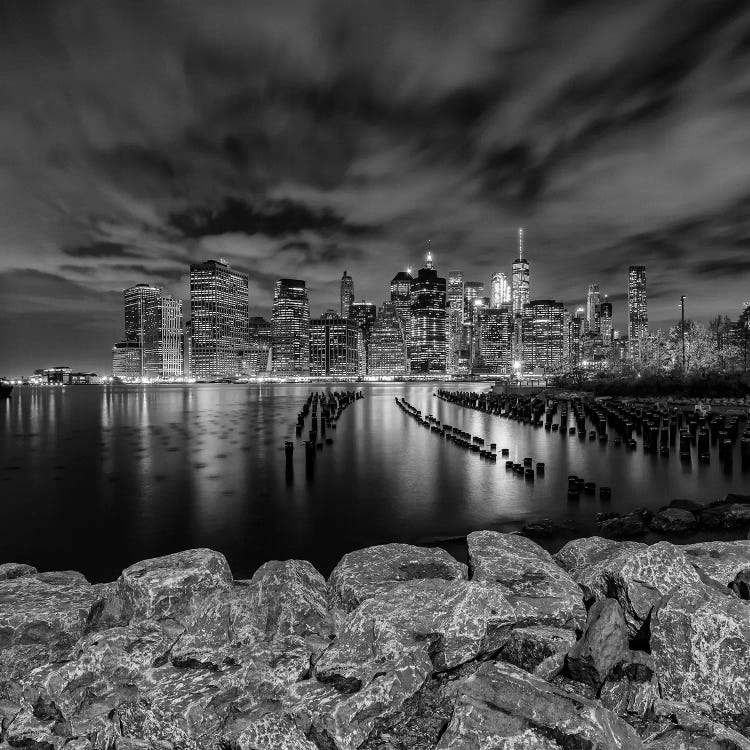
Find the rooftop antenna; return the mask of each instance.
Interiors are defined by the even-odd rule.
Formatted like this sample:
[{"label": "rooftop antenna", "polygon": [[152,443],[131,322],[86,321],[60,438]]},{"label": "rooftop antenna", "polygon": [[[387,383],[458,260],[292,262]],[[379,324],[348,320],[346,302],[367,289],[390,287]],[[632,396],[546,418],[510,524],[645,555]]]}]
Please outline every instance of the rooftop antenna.
[{"label": "rooftop antenna", "polygon": [[430,249],[430,244],[431,240],[428,239],[427,244],[426,269],[433,269],[434,265]]},{"label": "rooftop antenna", "polygon": [[519,227],[518,233],[519,237],[519,260],[523,260],[523,227]]}]

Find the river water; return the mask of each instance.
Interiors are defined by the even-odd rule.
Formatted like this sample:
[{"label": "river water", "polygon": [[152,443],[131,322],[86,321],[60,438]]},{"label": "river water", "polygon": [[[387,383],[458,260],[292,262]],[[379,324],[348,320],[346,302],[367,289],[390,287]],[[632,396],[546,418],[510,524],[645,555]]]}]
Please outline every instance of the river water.
[{"label": "river water", "polygon": [[[304,447],[294,433],[295,418],[311,389],[346,390],[351,385],[224,385],[19,387],[9,400],[0,401],[0,506],[3,510],[0,561],[28,562],[42,569],[76,569],[95,581],[111,580],[134,561],[192,547],[210,547],[225,553],[236,577],[248,576],[267,559],[305,558],[326,574],[346,551],[382,542],[441,543],[460,557],[463,545],[451,539],[481,528],[512,530],[532,518],[549,517],[570,523],[570,528],[544,543],[550,548],[560,546],[567,538],[596,533],[595,516],[598,511],[624,511],[644,505],[656,508],[674,498],[714,500],[729,492],[750,492],[750,475],[743,474],[738,458],[728,476],[716,459],[709,465],[681,463],[676,451],[668,458],[612,444],[584,441],[453,405],[432,396],[438,387],[486,390],[488,385],[359,384],[365,395],[345,410],[335,430],[327,432],[334,442],[317,453],[314,473],[306,471]],[[394,405],[394,396],[403,397],[425,413],[510,450],[510,458],[520,462],[527,455],[546,464],[545,474],[531,483],[506,470],[504,457],[492,464],[423,428]],[[577,503],[567,499],[567,474],[613,487],[611,501],[583,495]],[[285,467],[284,440],[297,443],[291,474]]]}]

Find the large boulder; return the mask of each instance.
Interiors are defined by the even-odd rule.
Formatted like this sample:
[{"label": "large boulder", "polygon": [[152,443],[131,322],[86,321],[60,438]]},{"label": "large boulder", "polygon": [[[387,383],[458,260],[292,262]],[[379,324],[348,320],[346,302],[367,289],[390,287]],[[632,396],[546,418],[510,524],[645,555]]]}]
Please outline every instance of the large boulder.
[{"label": "large boulder", "polygon": [[707,528],[740,528],[750,526],[750,505],[739,503],[723,501],[711,504],[701,512],[701,524]]},{"label": "large boulder", "polygon": [[500,649],[500,658],[546,680],[552,679],[564,666],[566,654],[576,641],[575,633],[569,629],[544,626],[531,626],[527,627],[514,628],[507,643]]},{"label": "large boulder", "polygon": [[498,583],[508,588],[517,599],[526,601],[545,615],[538,620],[550,626],[580,628],[586,620],[586,614],[580,588],[570,576],[556,564],[551,555],[532,540],[516,534],[505,534],[492,531],[479,531],[468,534],[467,539],[471,580]]},{"label": "large boulder", "polygon": [[644,543],[628,541],[617,541],[595,536],[577,539],[570,541],[558,552],[553,557],[556,563],[570,574],[583,591],[586,600],[605,598],[607,594],[607,585],[604,574],[605,567],[609,564],[611,560],[619,556],[625,557],[630,553],[647,548]]},{"label": "large boulder", "polygon": [[157,558],[149,559],[134,564],[124,570],[118,579],[105,594],[96,619],[100,627],[127,623],[132,620],[173,618],[178,620],[189,612],[194,602],[215,592],[230,589],[232,585],[232,576],[228,563],[222,554],[209,549],[192,549]]},{"label": "large boulder", "polygon": [[641,750],[642,742],[632,727],[599,703],[564,691],[512,665],[501,663],[486,663],[462,683],[455,709],[451,720],[435,750],[475,750],[479,748],[510,748],[545,750],[562,747],[572,750]]},{"label": "large boulder", "polygon": [[599,524],[600,531],[606,537],[616,539],[626,539],[632,537],[644,536],[648,530],[647,526],[643,518],[638,513],[631,513],[626,515],[613,517],[602,520]]},{"label": "large boulder", "polygon": [[39,665],[65,657],[83,633],[92,610],[97,600],[97,590],[84,580],[53,582],[41,579],[38,575],[31,574],[0,581],[0,682],[18,679]]},{"label": "large boulder", "polygon": [[698,520],[694,514],[688,510],[673,507],[660,510],[650,520],[648,526],[652,531],[665,534],[683,534],[693,530],[698,527]]},{"label": "large boulder", "polygon": [[666,542],[661,542],[648,546],[623,543],[608,546],[594,537],[590,545],[570,543],[557,554],[556,559],[584,589],[586,595],[597,600],[610,596],[617,599],[622,607],[631,637],[635,637],[644,625],[654,605],[668,592],[680,586],[692,586],[702,590],[705,585],[681,548]]},{"label": "large boulder", "polygon": [[393,543],[365,548],[344,555],[332,572],[328,580],[331,605],[349,612],[356,608],[361,602],[398,582],[423,579],[461,580],[467,578],[467,567],[440,548],[428,548],[404,544]]},{"label": "large boulder", "polygon": [[4,563],[0,565],[0,581],[18,578],[35,574],[38,572],[36,568],[27,564],[17,563]]},{"label": "large boulder", "polygon": [[606,707],[623,717],[637,717],[641,720],[650,713],[654,703],[659,697],[659,689],[653,657],[649,654],[639,651],[628,651],[620,662],[616,665],[599,691],[599,698]]},{"label": "large boulder", "polygon": [[568,674],[574,680],[588,684],[595,689],[599,688],[609,676],[616,665],[620,663],[628,652],[628,634],[622,609],[617,601],[610,599],[596,601],[589,611],[586,625],[582,638],[569,650],[566,665]]},{"label": "large boulder", "polygon": [[701,572],[723,586],[728,586],[742,571],[750,571],[750,540],[739,540],[737,541],[718,541],[702,542],[679,546],[693,566]]},{"label": "large boulder", "polygon": [[715,594],[712,589],[697,590],[693,587],[680,588],[664,599],[654,611],[651,620],[651,646],[663,697],[670,700],[686,702],[693,705],[704,704],[709,707],[714,718],[732,721],[747,722],[750,715],[750,603],[737,598]]}]

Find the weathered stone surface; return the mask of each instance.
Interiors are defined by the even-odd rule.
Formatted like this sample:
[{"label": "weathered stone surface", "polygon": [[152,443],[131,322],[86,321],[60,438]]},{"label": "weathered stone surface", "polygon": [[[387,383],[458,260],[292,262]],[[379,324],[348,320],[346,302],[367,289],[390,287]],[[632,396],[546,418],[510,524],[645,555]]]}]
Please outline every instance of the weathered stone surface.
[{"label": "weathered stone surface", "polygon": [[332,606],[350,612],[366,599],[398,582],[422,579],[436,579],[451,580],[467,578],[467,567],[440,548],[428,548],[396,543],[369,547],[346,554],[335,567],[328,580],[328,584]]},{"label": "weathered stone surface", "polygon": [[656,513],[649,522],[649,528],[653,531],[665,534],[677,534],[686,533],[698,527],[698,520],[695,515],[687,510],[676,508],[667,508]]},{"label": "weathered stone surface", "polygon": [[721,719],[745,721],[750,714],[750,603],[736,598],[717,595],[708,589],[700,590],[690,587],[679,589],[663,600],[653,613],[651,620],[651,645],[663,698],[707,705],[715,717]]},{"label": "weathered stone surface", "polygon": [[630,553],[647,548],[644,543],[628,541],[620,542],[595,536],[573,540],[566,544],[553,558],[557,564],[567,571],[583,590],[584,596],[587,600],[605,598],[607,594],[607,583],[604,575],[605,567],[614,559],[620,556],[626,557]]},{"label": "weathered stone surface", "polygon": [[8,678],[20,661],[25,669],[32,668],[38,664],[61,657],[82,635],[97,595],[87,582],[48,583],[33,575],[17,578],[0,581],[0,681]]},{"label": "weathered stone surface", "polygon": [[701,512],[701,524],[707,528],[736,528],[747,527],[750,523],[750,505],[738,503],[721,501],[723,502],[713,503]]},{"label": "weathered stone surface", "polygon": [[677,508],[688,511],[693,514],[698,519],[705,508],[705,504],[688,499],[674,499],[667,505],[660,509],[661,510],[668,508]]},{"label": "weathered stone surface", "polygon": [[609,677],[601,688],[599,696],[604,706],[621,716],[632,716],[643,718],[652,708],[654,701],[659,698],[658,681],[655,674],[655,664],[651,655],[638,651],[628,651],[621,662],[616,665]]},{"label": "weathered stone surface", "polygon": [[0,581],[18,578],[30,575],[37,573],[37,569],[32,566],[20,563],[4,563],[0,565]]},{"label": "weathered stone surface", "polygon": [[612,599],[603,599],[594,603],[589,611],[586,625],[582,638],[569,650],[566,664],[567,672],[572,679],[588,684],[597,689],[608,677],[616,665],[620,663],[628,652],[628,634],[622,609],[618,602]]},{"label": "weathered stone surface", "polygon": [[102,626],[126,623],[132,620],[173,618],[179,619],[188,612],[194,600],[222,590],[230,590],[232,583],[232,575],[226,560],[220,553],[207,549],[193,549],[139,562],[125,569],[114,585],[105,596],[97,619]]},{"label": "weathered stone surface", "polygon": [[288,716],[277,714],[267,714],[252,722],[230,741],[231,750],[318,750],[317,746],[308,740]]},{"label": "weathered stone surface", "polygon": [[647,750],[750,750],[750,741],[738,732],[706,716],[698,714],[687,704],[657,698],[653,704],[654,719],[651,730],[645,736]]},{"label": "weathered stone surface", "polygon": [[70,735],[69,729],[55,716],[36,716],[29,705],[24,707],[9,724],[3,735],[3,739],[12,747],[33,750],[56,750],[63,747]]},{"label": "weathered stone surface", "polygon": [[499,583],[508,588],[517,600],[525,600],[535,608],[546,613],[543,621],[551,626],[581,628],[587,618],[580,588],[568,574],[556,564],[549,553],[531,540],[517,534],[505,534],[492,531],[478,531],[467,535],[471,580]]},{"label": "weathered stone surface", "polygon": [[702,542],[685,545],[679,547],[686,555],[692,565],[723,586],[728,586],[742,570],[750,570],[750,540],[739,540],[737,541],[720,541]]},{"label": "weathered stone surface", "polygon": [[648,531],[647,526],[642,517],[635,513],[625,515],[606,519],[602,521],[599,525],[600,530],[603,535],[610,538],[618,539],[644,535]]},{"label": "weathered stone surface", "polygon": [[740,598],[744,600],[750,600],[750,566],[738,572],[733,580],[729,584],[730,589]]},{"label": "weathered stone surface", "polygon": [[501,649],[500,658],[546,680],[550,680],[564,667],[566,653],[576,642],[575,633],[568,629],[543,626],[530,626],[532,627],[515,628],[511,633],[509,640]]},{"label": "weathered stone surface", "polygon": [[500,663],[488,663],[481,666],[475,674],[464,681],[451,721],[435,750],[520,749],[552,750],[558,746],[574,750],[638,750],[643,747],[640,738],[628,724],[597,702],[568,693],[511,665]]}]

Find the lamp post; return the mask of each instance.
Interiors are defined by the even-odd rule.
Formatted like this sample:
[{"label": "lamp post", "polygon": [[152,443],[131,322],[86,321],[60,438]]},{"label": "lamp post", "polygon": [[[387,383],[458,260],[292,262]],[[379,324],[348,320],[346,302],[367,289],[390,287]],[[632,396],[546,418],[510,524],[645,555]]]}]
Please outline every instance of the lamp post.
[{"label": "lamp post", "polygon": [[681,332],[682,354],[682,365],[683,373],[685,373],[686,367],[685,339],[685,303],[686,295],[681,295]]}]

